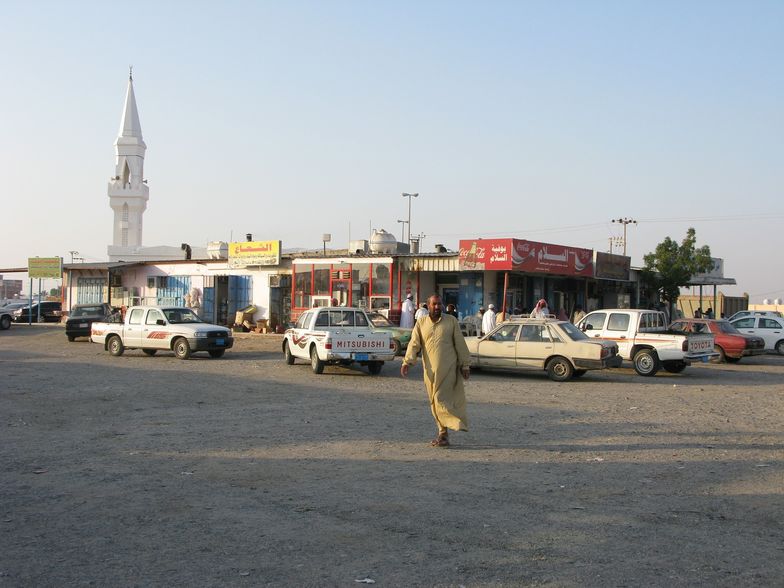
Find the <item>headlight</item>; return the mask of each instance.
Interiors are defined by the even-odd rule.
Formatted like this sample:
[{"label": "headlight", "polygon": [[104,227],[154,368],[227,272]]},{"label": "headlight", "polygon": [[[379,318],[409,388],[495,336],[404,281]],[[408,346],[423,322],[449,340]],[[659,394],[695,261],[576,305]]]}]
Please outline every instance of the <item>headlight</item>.
[{"label": "headlight", "polygon": [[208,337],[208,332],[203,332],[197,331],[194,333],[194,337],[197,338],[204,338]]},{"label": "headlight", "polygon": [[20,316],[21,316],[22,312],[21,308],[13,311],[13,315],[17,317]]}]

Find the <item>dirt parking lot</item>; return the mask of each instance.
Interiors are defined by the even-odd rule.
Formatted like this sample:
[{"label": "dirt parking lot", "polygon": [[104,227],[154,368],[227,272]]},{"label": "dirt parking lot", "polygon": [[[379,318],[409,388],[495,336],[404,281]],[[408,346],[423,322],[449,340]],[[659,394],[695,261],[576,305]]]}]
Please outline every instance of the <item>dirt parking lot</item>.
[{"label": "dirt parking lot", "polygon": [[85,340],[68,343],[61,326],[17,325],[0,333],[0,468],[0,586],[360,586],[373,582],[378,586],[783,586],[784,561],[784,356],[762,356],[733,365],[694,365],[679,375],[638,376],[629,368],[587,374],[583,379],[558,385],[541,374],[473,374],[467,388],[471,432],[453,435],[450,450],[429,447],[434,431],[418,366],[407,381],[398,377],[399,359],[373,378],[364,369],[329,368],[319,377],[304,363],[286,366],[280,352],[280,336],[244,335],[222,360],[198,356],[183,362],[166,353],[150,358],[135,350],[117,358]]}]

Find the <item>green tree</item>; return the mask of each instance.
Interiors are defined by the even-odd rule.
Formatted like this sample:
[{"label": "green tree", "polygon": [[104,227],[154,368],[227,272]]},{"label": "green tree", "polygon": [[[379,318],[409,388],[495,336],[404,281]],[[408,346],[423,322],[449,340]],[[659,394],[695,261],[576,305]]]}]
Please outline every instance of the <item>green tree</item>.
[{"label": "green tree", "polygon": [[694,228],[689,228],[686,236],[680,245],[669,237],[657,245],[655,251],[644,256],[644,267],[641,272],[642,281],[649,285],[658,295],[660,300],[669,304],[670,316],[673,316],[673,308],[679,296],[681,287],[687,286],[692,277],[698,273],[709,271],[712,266],[711,254],[709,246],[696,247],[696,232]]}]

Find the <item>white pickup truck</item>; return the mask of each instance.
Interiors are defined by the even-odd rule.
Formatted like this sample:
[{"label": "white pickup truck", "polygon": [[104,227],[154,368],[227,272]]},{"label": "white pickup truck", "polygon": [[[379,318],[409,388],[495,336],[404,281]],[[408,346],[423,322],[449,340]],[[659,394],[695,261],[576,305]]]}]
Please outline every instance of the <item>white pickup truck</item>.
[{"label": "white pickup truck", "polygon": [[190,308],[178,307],[136,306],[127,309],[124,323],[92,322],[90,338],[92,342],[101,344],[114,356],[121,356],[126,349],[141,349],[147,355],[155,355],[158,350],[172,350],[179,359],[188,359],[192,352],[207,351],[212,358],[222,357],[227,349],[232,348],[234,340],[231,331],[225,327],[206,323]]},{"label": "white pickup truck", "polygon": [[672,373],[681,373],[689,363],[697,361],[707,362],[715,356],[713,334],[688,335],[669,331],[664,313],[652,310],[620,309],[604,309],[589,313],[578,322],[577,326],[589,336],[614,341],[618,344],[619,353],[624,359],[632,361],[636,372],[643,376],[654,376],[661,368]]},{"label": "white pickup truck", "polygon": [[343,307],[321,307],[309,310],[300,316],[295,326],[285,332],[282,348],[287,364],[292,365],[297,357],[309,360],[314,373],[321,374],[326,364],[350,365],[353,361],[367,366],[370,374],[374,375],[380,372],[385,361],[393,361],[395,357],[395,345],[389,332],[375,330],[366,313],[361,308]]}]

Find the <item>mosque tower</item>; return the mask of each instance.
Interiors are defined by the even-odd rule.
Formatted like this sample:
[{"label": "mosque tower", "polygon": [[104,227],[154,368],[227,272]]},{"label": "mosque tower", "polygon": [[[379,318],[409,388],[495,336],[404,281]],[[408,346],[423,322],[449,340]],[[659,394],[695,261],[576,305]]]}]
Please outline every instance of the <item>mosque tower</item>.
[{"label": "mosque tower", "polygon": [[108,185],[108,193],[110,205],[114,212],[112,245],[108,247],[109,259],[139,249],[142,245],[143,227],[143,217],[149,197],[149,190],[144,179],[144,157],[146,149],[142,134],[134,92],[132,74],[131,70],[129,78],[120,128],[120,133],[114,144],[116,155],[116,169]]}]

